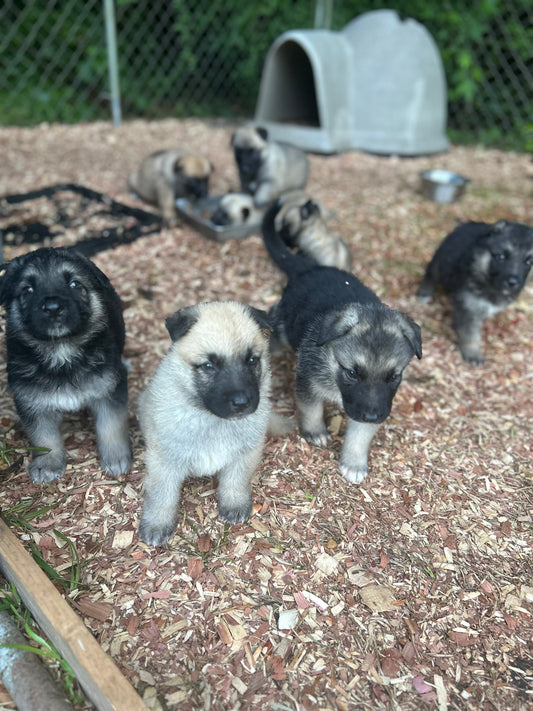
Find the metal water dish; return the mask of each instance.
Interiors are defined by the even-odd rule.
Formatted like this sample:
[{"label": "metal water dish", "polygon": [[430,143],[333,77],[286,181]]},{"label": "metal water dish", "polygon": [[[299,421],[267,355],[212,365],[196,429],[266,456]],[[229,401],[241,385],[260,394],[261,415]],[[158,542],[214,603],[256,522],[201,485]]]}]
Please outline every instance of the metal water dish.
[{"label": "metal water dish", "polygon": [[470,180],[452,171],[440,169],[435,169],[420,172],[421,184],[421,192],[427,198],[439,203],[450,203],[455,201],[460,198]]}]

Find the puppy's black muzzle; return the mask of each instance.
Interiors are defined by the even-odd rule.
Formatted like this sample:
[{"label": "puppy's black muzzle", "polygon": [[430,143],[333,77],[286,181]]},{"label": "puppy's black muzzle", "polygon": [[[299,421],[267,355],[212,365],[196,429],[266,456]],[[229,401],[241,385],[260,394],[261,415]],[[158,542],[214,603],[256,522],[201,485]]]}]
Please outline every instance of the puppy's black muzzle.
[{"label": "puppy's black muzzle", "polygon": [[50,297],[43,300],[41,304],[41,310],[45,316],[51,319],[56,319],[60,317],[63,313],[65,308],[64,304],[60,298]]}]

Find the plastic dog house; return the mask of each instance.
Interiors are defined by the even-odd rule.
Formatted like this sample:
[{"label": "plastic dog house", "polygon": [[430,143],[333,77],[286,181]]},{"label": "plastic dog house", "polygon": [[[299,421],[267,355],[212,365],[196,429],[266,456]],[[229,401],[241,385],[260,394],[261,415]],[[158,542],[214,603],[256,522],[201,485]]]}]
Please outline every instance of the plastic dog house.
[{"label": "plastic dog house", "polygon": [[414,19],[401,19],[394,10],[379,10],[366,13],[348,23],[340,32],[325,30],[297,30],[285,32],[270,47],[264,64],[254,122],[267,128],[273,139],[288,142],[310,151],[325,154],[357,149],[382,154],[418,155],[445,151],[448,145],[446,134],[447,106],[446,80],[439,52],[431,34]]}]

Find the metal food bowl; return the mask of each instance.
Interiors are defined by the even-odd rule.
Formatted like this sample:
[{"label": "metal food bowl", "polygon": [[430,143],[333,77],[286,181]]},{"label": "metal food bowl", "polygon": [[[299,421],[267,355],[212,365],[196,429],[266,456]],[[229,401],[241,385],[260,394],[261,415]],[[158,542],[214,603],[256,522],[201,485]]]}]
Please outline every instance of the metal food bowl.
[{"label": "metal food bowl", "polygon": [[178,198],[176,201],[176,209],[179,216],[186,222],[192,226],[206,238],[219,242],[224,242],[230,240],[242,240],[254,234],[261,234],[261,223],[250,223],[222,226],[213,223],[210,219],[211,216],[218,206],[221,195],[217,195],[197,200],[196,202],[190,202],[185,198]]},{"label": "metal food bowl", "polygon": [[420,172],[421,184],[421,192],[427,198],[439,203],[450,203],[459,199],[463,193],[467,184],[470,180],[454,172],[441,169],[435,169]]}]

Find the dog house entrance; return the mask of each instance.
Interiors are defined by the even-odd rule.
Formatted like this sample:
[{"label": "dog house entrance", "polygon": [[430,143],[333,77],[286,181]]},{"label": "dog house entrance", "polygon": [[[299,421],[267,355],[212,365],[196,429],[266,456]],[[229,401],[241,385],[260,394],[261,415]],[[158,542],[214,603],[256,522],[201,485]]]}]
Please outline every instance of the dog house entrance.
[{"label": "dog house entrance", "polygon": [[277,54],[275,63],[272,67],[272,71],[265,98],[265,111],[261,118],[267,121],[295,124],[312,127],[320,127],[317,98],[315,88],[315,79],[311,63],[307,54],[297,42],[287,41],[280,48]]}]

